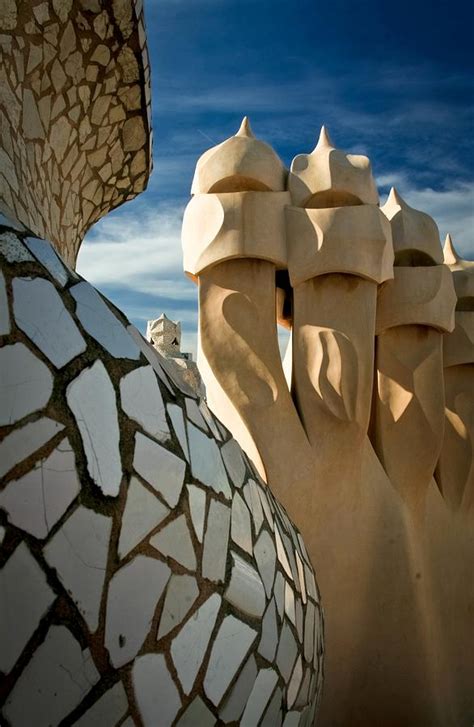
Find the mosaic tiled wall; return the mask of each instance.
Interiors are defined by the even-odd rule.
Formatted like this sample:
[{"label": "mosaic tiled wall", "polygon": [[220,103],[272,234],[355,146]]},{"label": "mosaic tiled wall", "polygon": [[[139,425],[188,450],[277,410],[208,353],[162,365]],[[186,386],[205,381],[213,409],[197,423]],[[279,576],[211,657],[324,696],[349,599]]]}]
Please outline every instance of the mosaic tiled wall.
[{"label": "mosaic tiled wall", "polygon": [[22,226],[0,217],[0,480],[0,594],[0,724],[13,727],[57,725],[125,725],[206,727],[216,725],[312,726],[322,686],[323,622],[317,586],[302,538],[231,436],[173,372],[173,368],[141,336],[110,303],[63,262],[48,242],[31,236]]},{"label": "mosaic tiled wall", "polygon": [[49,237],[70,264],[74,265],[82,237],[92,224],[109,211],[145,189],[151,165],[150,75],[141,0],[3,0],[0,4],[0,210],[20,220],[38,235]]}]

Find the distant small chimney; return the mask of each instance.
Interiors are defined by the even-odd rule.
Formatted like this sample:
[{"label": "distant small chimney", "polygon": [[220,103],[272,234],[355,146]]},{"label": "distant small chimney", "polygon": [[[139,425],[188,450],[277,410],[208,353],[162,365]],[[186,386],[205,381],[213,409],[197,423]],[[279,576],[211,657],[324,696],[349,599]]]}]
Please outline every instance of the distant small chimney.
[{"label": "distant small chimney", "polygon": [[148,321],[147,325],[146,338],[163,357],[176,363],[177,374],[201,397],[205,398],[205,388],[196,364],[193,360],[191,353],[184,353],[180,351],[181,341],[181,323],[173,321],[163,313],[157,319]]}]

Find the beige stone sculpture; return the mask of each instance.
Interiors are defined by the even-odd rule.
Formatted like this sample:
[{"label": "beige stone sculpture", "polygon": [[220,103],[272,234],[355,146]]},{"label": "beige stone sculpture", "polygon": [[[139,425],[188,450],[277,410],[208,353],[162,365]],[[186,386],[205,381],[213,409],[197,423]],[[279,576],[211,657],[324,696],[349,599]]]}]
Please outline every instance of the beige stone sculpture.
[{"label": "beige stone sculpture", "polygon": [[[5,15],[1,23],[4,33],[0,37],[0,212],[21,222],[41,237],[49,236],[70,265],[74,265],[82,238],[93,223],[109,211],[143,191],[151,169],[151,109],[148,53],[146,48],[142,4],[118,2],[110,3],[110,11],[96,2],[84,7],[69,0],[56,0],[53,12],[48,3],[16,2],[5,0]],[[144,72],[144,83],[139,75]]]},{"label": "beige stone sculpture", "polygon": [[[237,134],[203,155],[198,163],[193,184],[194,196],[185,212],[183,223],[184,267],[189,276],[199,279],[199,343],[198,364],[205,382],[210,406],[228,427],[267,478],[275,476],[280,481],[310,477],[310,449],[292,402],[283,373],[276,334],[275,307],[276,272],[287,267],[285,235],[285,207],[290,201],[289,192],[283,190],[287,173],[282,163],[270,147],[255,138],[245,117]],[[288,433],[283,441],[279,435],[282,430]],[[226,189],[221,191],[219,175]]]},{"label": "beige stone sculpture", "polygon": [[[254,139],[245,120],[237,135],[205,153],[199,161],[183,226],[184,267],[199,286],[200,367],[210,404],[266,476],[301,528],[317,569],[326,608],[326,674],[320,721],[326,727],[469,727],[474,713],[474,653],[466,647],[473,634],[474,525],[466,494],[459,507],[459,495],[472,471],[472,445],[463,435],[472,423],[471,399],[465,393],[474,390],[472,364],[456,359],[442,358],[442,345],[460,336],[459,356],[465,356],[469,336],[463,309],[455,313],[462,326],[452,333],[456,298],[449,266],[444,264],[436,223],[427,215],[412,209],[394,192],[381,210],[368,158],[335,150],[324,128],[314,152],[295,157],[284,187],[284,169],[268,146]],[[277,345],[277,323],[292,331],[283,367]],[[446,383],[449,416],[455,423],[457,440],[443,436],[445,413],[443,369]],[[432,477],[438,458],[438,487]],[[450,465],[456,455],[463,463]]]},{"label": "beige stone sculpture", "polygon": [[442,333],[453,331],[455,296],[451,273],[443,263],[443,256],[436,224],[429,216],[412,208],[393,189],[382,211],[392,225],[395,259],[394,280],[381,287],[377,305],[376,378],[371,438],[376,452],[390,479],[405,499],[410,499],[417,505],[422,503],[434,472],[442,444],[444,425],[444,401]]},{"label": "beige stone sculpture", "polygon": [[444,440],[436,471],[436,479],[446,501],[455,509],[463,508],[471,510],[474,506],[474,263],[460,258],[455,250],[450,235],[445,240],[444,260],[453,273],[454,283],[457,296],[454,331],[443,339],[444,349],[443,353],[445,398],[446,400]]},{"label": "beige stone sculpture", "polygon": [[357,469],[369,421],[373,372],[373,346],[377,291],[377,285],[392,277],[393,257],[390,226],[378,208],[378,196],[367,157],[347,155],[335,149],[323,127],[317,146],[311,154],[297,156],[292,162],[288,185],[293,205],[286,208],[286,225],[288,252],[288,267],[293,296],[293,374],[292,387],[294,398],[312,448],[316,462],[315,475],[338,477],[345,470],[348,456]]}]

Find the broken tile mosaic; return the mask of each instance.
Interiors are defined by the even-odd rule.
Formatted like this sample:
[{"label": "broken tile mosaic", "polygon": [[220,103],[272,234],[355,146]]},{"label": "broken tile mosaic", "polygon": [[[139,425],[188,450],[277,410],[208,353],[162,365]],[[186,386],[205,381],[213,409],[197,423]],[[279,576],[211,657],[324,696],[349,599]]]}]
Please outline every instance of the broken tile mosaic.
[{"label": "broken tile mosaic", "polygon": [[105,645],[109,652],[112,663],[115,667],[119,667],[133,659],[140,649],[149,631],[157,604],[165,589],[171,574],[170,568],[159,560],[142,555],[138,555],[114,574],[109,585],[106,614]]},{"label": "broken tile mosaic", "polygon": [[75,466],[75,457],[69,442],[66,438],[58,446],[47,458],[38,462],[31,471],[17,480],[11,480],[0,494],[0,507],[4,508],[8,514],[9,521],[16,526],[38,538],[45,538],[51,529],[62,516],[80,491],[80,485]]},{"label": "broken tile mosaic", "polygon": [[55,569],[62,584],[85,619],[91,632],[97,630],[99,619],[99,612],[106,571],[112,522],[111,518],[95,512],[80,505],[56,533],[44,549],[44,556],[49,565]]},{"label": "broken tile mosaic", "polygon": [[43,617],[53,602],[56,596],[48,584],[44,573],[24,542],[21,542],[0,571],[0,592],[3,596],[0,602],[0,671],[8,674],[14,666],[18,658]]},{"label": "broken tile mosaic", "polygon": [[221,597],[217,594],[213,594],[191,616],[174,639],[171,646],[171,655],[182,687],[186,695],[190,693],[206,652],[221,604]]},{"label": "broken tile mosaic", "polygon": [[133,464],[135,469],[156,491],[160,493],[170,507],[175,507],[178,503],[183,485],[186,466],[185,462],[169,451],[137,431],[135,438],[135,450]]},{"label": "broken tile mosaic", "polygon": [[58,368],[62,367],[74,358],[86,350],[86,343],[70,314],[64,305],[54,285],[44,278],[15,278],[12,283],[13,289],[13,307],[15,319],[18,326],[53,364]]},{"label": "broken tile mosaic", "polygon": [[12,425],[27,415],[44,407],[48,402],[53,389],[53,377],[47,366],[43,363],[22,343],[17,343],[0,348],[0,425]]},{"label": "broken tile mosaic", "polygon": [[67,388],[67,400],[76,420],[81,436],[86,456],[90,476],[105,495],[117,496],[122,478],[122,468],[119,444],[120,436],[116,404],[116,394],[109,376],[102,362],[97,360],[92,367],[83,370],[79,375]]}]

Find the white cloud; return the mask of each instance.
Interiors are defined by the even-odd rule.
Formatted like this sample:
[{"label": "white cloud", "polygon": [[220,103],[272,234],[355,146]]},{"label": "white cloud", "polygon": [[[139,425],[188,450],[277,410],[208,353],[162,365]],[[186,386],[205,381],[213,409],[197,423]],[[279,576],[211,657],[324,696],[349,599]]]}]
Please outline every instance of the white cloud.
[{"label": "white cloud", "polygon": [[[143,292],[157,291],[152,282],[158,277],[166,287],[166,280],[174,280],[177,273],[182,270],[180,234],[181,220],[183,211],[181,207],[162,207],[155,209],[147,208],[142,214],[132,213],[128,215],[121,210],[119,215],[109,215],[94,228],[92,233],[82,245],[78,260],[78,272],[95,284],[111,284],[134,288],[139,281]],[[182,291],[176,292],[174,297],[182,297]],[[169,286],[169,292],[173,295],[173,289]]]}]

